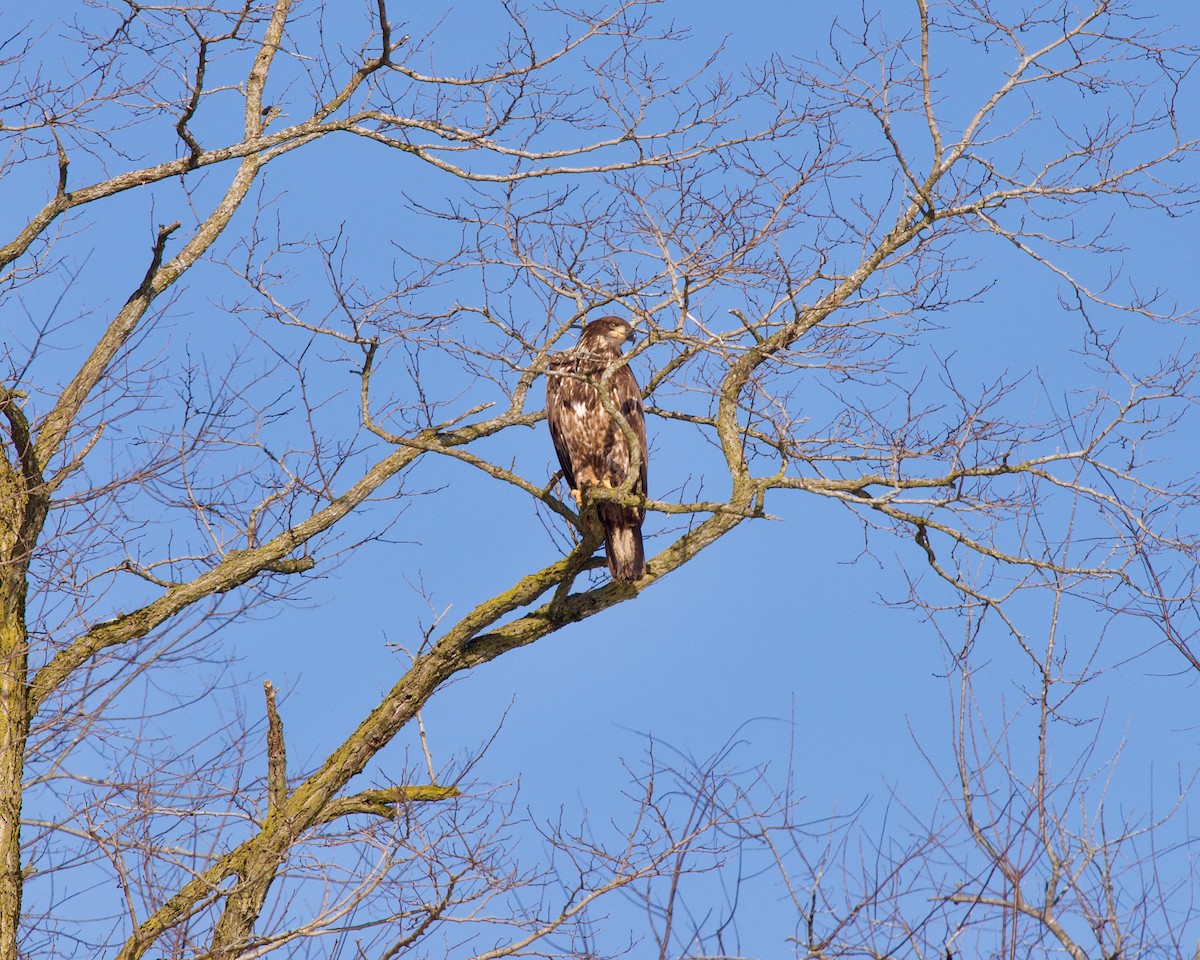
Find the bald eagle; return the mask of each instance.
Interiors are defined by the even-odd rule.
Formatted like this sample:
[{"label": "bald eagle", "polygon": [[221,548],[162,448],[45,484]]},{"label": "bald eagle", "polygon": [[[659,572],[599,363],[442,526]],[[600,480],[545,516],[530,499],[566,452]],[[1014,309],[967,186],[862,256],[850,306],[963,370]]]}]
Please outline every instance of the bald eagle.
[{"label": "bald eagle", "polygon": [[[547,419],[559,463],[576,503],[582,505],[584,491],[593,486],[616,488],[626,480],[632,460],[630,446],[619,422],[604,409],[597,388],[606,371],[620,360],[622,344],[635,340],[629,322],[607,315],[586,325],[575,348],[551,356],[547,380]],[[645,510],[613,503],[600,503],[597,513],[604,528],[608,567],[615,581],[636,581],[646,574],[641,528]],[[626,420],[639,450],[640,468],[631,492],[644,495],[647,488],[647,442],[641,392],[627,364],[615,369],[607,384],[612,404]]]}]

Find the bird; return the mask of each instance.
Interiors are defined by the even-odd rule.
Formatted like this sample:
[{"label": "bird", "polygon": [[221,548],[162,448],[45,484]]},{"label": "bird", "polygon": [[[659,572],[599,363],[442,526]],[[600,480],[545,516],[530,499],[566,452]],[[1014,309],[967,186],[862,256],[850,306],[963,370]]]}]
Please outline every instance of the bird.
[{"label": "bird", "polygon": [[[598,388],[606,372],[621,360],[623,344],[636,340],[631,325],[617,316],[605,316],[586,324],[575,347],[550,356],[547,377],[547,418],[553,444],[565,479],[577,505],[581,507],[589,487],[617,488],[625,482],[633,462],[632,449],[621,423],[604,409]],[[644,508],[601,501],[597,513],[605,532],[606,562],[614,581],[635,582],[647,574],[641,528],[645,513]],[[611,405],[624,418],[637,450],[640,463],[631,493],[645,495],[647,488],[647,441],[641,391],[627,363],[616,368],[606,382]]]}]

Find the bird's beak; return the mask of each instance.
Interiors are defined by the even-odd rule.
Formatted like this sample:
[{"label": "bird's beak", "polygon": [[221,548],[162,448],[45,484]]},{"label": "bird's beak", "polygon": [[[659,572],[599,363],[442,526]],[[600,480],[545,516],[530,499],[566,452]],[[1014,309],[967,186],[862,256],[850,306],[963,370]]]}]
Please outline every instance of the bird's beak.
[{"label": "bird's beak", "polygon": [[627,333],[626,341],[631,345],[637,342],[637,338],[635,334],[632,330]]}]

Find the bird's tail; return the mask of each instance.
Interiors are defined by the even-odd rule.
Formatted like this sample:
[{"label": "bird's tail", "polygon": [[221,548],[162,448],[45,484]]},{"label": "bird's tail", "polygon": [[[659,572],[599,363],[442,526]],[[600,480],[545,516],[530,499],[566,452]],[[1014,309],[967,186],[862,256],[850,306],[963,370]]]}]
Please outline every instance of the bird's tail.
[{"label": "bird's tail", "polygon": [[638,580],[645,576],[646,568],[643,543],[640,524],[625,517],[611,518],[604,517],[606,553],[609,570],[614,580],[630,582]]}]

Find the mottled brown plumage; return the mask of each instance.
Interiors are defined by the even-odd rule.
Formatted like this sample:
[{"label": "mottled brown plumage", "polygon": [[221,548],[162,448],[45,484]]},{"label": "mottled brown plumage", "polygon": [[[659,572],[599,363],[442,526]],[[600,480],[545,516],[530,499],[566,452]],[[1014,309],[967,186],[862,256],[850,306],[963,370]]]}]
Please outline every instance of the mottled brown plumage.
[{"label": "mottled brown plumage", "polygon": [[[633,341],[632,327],[622,319],[609,316],[588,323],[575,347],[551,357],[547,380],[547,417],[553,442],[565,478],[578,505],[582,503],[584,493],[590,486],[619,487],[627,478],[632,460],[629,444],[619,422],[604,409],[597,387],[606,371],[620,360],[622,344]],[[645,510],[612,503],[601,503],[597,512],[604,529],[608,567],[615,580],[635,581],[646,574],[641,528]],[[616,369],[607,383],[612,404],[625,419],[638,445],[640,462],[639,474],[631,492],[644,495],[647,488],[647,443],[641,392],[627,364]]]}]

